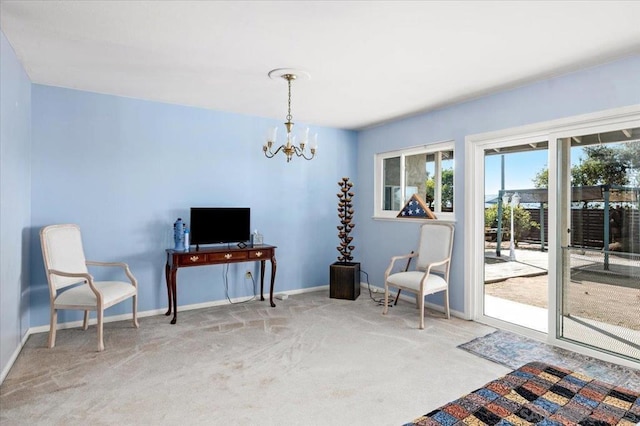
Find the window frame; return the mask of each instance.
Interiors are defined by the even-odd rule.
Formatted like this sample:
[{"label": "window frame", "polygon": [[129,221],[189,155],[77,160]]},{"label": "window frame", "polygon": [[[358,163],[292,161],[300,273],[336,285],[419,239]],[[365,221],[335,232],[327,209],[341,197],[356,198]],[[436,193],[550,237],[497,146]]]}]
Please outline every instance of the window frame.
[{"label": "window frame", "polygon": [[[426,145],[415,146],[386,152],[376,153],[374,158],[375,164],[374,170],[375,172],[374,183],[375,187],[374,202],[374,219],[395,219],[404,221],[413,219],[401,218],[396,218],[400,210],[384,210],[384,160],[397,157],[400,157],[400,183],[401,193],[404,194],[406,189],[405,174],[405,167],[406,157],[421,154],[435,154],[435,167],[434,210],[437,220],[453,221],[455,218],[455,202],[453,212],[442,212],[442,152],[449,151],[453,151],[454,167],[454,183],[456,175],[455,164],[455,141],[451,140],[449,141],[439,142]],[[454,184],[453,193],[454,201],[456,189]],[[413,220],[424,220],[424,218],[417,218]],[[404,202],[400,207],[401,210],[404,206]]]}]

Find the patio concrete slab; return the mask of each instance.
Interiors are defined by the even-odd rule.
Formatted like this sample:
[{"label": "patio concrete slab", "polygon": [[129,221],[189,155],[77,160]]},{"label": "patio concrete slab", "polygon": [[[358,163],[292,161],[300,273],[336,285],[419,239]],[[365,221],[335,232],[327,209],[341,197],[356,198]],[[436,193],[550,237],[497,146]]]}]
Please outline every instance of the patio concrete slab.
[{"label": "patio concrete slab", "polygon": [[510,260],[509,254],[509,250],[503,250],[500,257],[496,256],[495,250],[485,250],[485,283],[499,282],[509,278],[518,277],[535,276],[547,274],[548,270],[548,253],[539,251],[515,249],[515,260]]}]

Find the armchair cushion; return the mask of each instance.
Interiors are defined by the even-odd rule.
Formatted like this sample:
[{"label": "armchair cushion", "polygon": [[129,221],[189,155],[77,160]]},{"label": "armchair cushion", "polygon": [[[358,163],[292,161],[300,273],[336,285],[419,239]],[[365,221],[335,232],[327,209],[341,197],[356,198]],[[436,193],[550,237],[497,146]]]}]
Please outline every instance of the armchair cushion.
[{"label": "armchair cushion", "polygon": [[[400,272],[389,276],[387,280],[388,284],[416,292],[420,292],[420,283],[425,274],[423,271],[409,271],[405,272]],[[430,273],[425,282],[424,294],[429,294],[435,292],[442,291],[447,288],[447,283],[443,277]]]},{"label": "armchair cushion", "polygon": [[[87,283],[71,288],[58,294],[54,302],[55,308],[80,309],[95,310],[97,306],[97,300],[96,296]],[[116,281],[99,281],[94,283],[94,285],[102,295],[104,308],[109,307],[136,294],[136,289],[131,283]]]}]

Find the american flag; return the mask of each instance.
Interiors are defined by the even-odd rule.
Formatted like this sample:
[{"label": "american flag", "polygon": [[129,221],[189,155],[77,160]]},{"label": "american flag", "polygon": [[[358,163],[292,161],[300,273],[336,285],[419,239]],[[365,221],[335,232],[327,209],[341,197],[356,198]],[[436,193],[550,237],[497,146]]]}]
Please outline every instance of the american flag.
[{"label": "american flag", "polygon": [[397,217],[404,218],[426,218],[435,219],[436,217],[426,204],[422,200],[417,194],[414,194],[409,200],[404,207],[399,213]]}]

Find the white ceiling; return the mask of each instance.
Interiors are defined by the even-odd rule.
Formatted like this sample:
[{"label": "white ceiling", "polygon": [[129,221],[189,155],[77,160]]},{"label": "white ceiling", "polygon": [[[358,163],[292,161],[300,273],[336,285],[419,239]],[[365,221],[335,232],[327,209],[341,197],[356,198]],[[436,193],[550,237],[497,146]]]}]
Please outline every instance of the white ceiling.
[{"label": "white ceiling", "polygon": [[0,1],[1,27],[33,82],[43,84],[281,119],[286,116],[286,81],[266,77],[273,68],[297,68],[309,72],[312,79],[293,83],[292,121],[343,128],[359,129],[593,65],[640,52],[640,1],[545,1],[541,2],[471,1],[165,1]]}]

